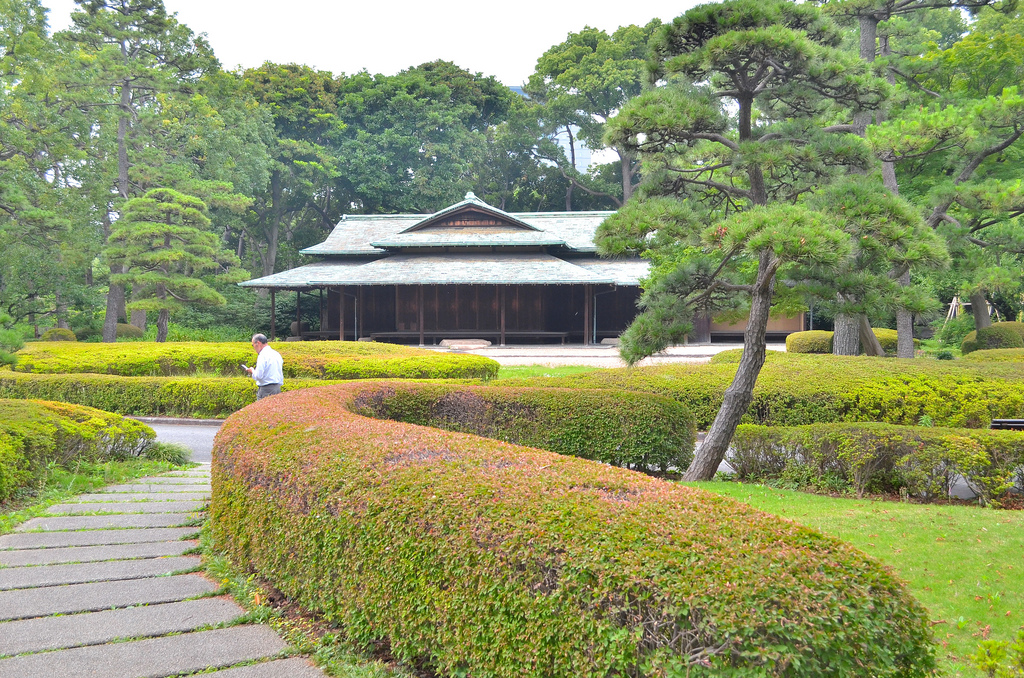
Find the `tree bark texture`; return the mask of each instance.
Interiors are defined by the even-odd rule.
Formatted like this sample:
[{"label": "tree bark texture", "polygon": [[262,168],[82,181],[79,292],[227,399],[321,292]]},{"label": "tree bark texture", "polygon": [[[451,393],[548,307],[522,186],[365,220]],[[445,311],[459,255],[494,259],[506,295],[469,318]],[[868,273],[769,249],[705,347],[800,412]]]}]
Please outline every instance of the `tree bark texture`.
[{"label": "tree bark texture", "polygon": [[760,255],[757,281],[752,292],[750,312],[744,338],[743,352],[733,381],[724,394],[723,404],[719,410],[711,427],[684,476],[685,481],[709,480],[713,478],[726,454],[737,426],[752,402],[754,385],[765,360],[766,350],[766,331],[773,297],[777,264],[770,252],[762,251]]},{"label": "tree bark texture", "polygon": [[[897,358],[914,358],[915,354],[913,340],[913,313],[905,308],[899,308],[896,314],[898,339],[897,348]],[[909,271],[899,278],[900,285],[904,287],[909,286],[910,282],[910,274]]]},{"label": "tree bark texture", "polygon": [[[119,321],[125,318],[125,290],[123,285],[111,283],[108,288],[107,300],[103,331],[103,342],[112,343],[116,341],[116,327]],[[111,274],[120,274],[124,272],[122,264],[110,265]]]},{"label": "tree bark texture", "polygon": [[262,257],[263,269],[263,276],[271,275],[275,269],[280,229],[284,212],[282,180],[279,171],[274,171],[271,176],[271,189],[273,205],[273,210],[271,218],[270,232],[268,233],[266,255]]},{"label": "tree bark texture", "polygon": [[858,321],[857,316],[849,314],[836,314],[834,322],[833,345],[833,355],[858,355],[860,341]]},{"label": "tree bark texture", "polygon": [[884,356],[884,350],[881,346],[880,342],[873,332],[869,321],[866,315],[860,314],[858,317],[858,326],[860,342],[864,349],[866,355],[874,357],[880,357]]},{"label": "tree bark texture", "polygon": [[984,291],[979,291],[971,294],[970,299],[976,329],[980,329],[991,326],[991,320],[988,308],[987,300]]},{"label": "tree bark texture", "polygon": [[161,309],[158,314],[157,325],[157,331],[156,342],[166,342],[168,334],[169,312],[167,309]]}]

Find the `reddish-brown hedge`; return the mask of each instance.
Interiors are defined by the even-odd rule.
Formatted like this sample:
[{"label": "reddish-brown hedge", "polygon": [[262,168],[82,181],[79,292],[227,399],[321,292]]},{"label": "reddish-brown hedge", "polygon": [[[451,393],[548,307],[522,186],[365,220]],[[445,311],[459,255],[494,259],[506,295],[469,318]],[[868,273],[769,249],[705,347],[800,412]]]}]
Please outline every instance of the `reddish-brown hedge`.
[{"label": "reddish-brown hedge", "polygon": [[844,543],[724,498],[615,467],[465,434],[358,416],[352,411],[359,396],[383,387],[362,382],[292,392],[259,402],[228,418],[216,440],[213,458],[212,526],[216,540],[238,564],[254,569],[295,600],[341,626],[357,644],[386,643],[397,658],[429,664],[442,674],[506,677],[545,676],[925,676],[934,665],[924,612],[889,571]]}]

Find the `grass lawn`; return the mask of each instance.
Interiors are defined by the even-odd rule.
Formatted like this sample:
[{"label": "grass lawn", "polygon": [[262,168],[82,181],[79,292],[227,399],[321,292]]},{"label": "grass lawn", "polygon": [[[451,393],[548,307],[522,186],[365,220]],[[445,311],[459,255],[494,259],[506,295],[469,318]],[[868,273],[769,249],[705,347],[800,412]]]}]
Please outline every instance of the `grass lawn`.
[{"label": "grass lawn", "polygon": [[516,365],[510,366],[502,365],[499,369],[496,379],[526,378],[539,377],[559,377],[580,374],[605,369],[603,368],[581,365],[550,366],[538,365]]},{"label": "grass lawn", "polygon": [[761,486],[731,482],[707,482],[694,485],[718,494],[730,496],[763,511],[791,519],[848,542],[891,567],[908,585],[911,592],[928,610],[939,649],[937,653],[944,676],[982,676],[963,659],[975,652],[981,639],[1012,640],[1024,621],[1024,512],[990,510],[967,506],[923,505],[827,497]]},{"label": "grass lawn", "polygon": [[69,469],[58,467],[50,469],[41,485],[24,491],[9,502],[0,505],[0,535],[8,533],[19,524],[31,518],[43,515],[48,507],[78,494],[90,492],[109,484],[123,483],[132,479],[173,470],[190,468],[192,464],[184,466],[176,466],[167,462],[135,459],[126,461],[112,461],[101,463],[82,462]]}]

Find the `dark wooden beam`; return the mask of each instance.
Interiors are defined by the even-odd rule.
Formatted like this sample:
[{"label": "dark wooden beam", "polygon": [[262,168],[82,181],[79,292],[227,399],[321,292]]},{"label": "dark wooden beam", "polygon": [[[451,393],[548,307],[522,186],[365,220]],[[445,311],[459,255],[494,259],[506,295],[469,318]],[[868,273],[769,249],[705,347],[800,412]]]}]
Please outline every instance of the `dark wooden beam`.
[{"label": "dark wooden beam", "polygon": [[500,346],[506,346],[506,295],[507,285],[499,285],[500,293]]},{"label": "dark wooden beam", "polygon": [[419,346],[425,346],[424,335],[424,292],[422,284],[418,286],[418,319],[419,341]]},{"label": "dark wooden beam", "polygon": [[270,317],[270,338],[272,342],[276,339],[276,291],[272,288],[270,291],[271,302]]},{"label": "dark wooden beam", "polygon": [[585,346],[590,345],[591,341],[590,337],[591,329],[592,298],[593,292],[592,285],[586,284],[584,287],[584,321],[583,344]]},{"label": "dark wooden beam", "polygon": [[339,340],[344,342],[345,336],[345,316],[346,308],[344,287],[339,287]]},{"label": "dark wooden beam", "polygon": [[301,336],[301,291],[297,290],[296,315],[296,336]]}]

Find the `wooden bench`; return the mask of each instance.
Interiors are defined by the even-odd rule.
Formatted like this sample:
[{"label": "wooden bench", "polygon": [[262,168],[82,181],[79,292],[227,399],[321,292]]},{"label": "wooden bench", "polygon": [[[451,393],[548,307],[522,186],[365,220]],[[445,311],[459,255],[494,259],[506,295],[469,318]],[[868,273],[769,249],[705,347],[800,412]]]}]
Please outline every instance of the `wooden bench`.
[{"label": "wooden bench", "polygon": [[990,429],[1003,430],[1009,430],[1024,431],[1024,419],[993,419],[990,425]]}]

